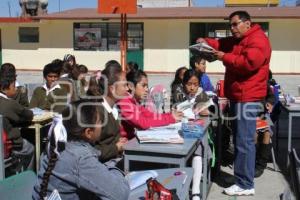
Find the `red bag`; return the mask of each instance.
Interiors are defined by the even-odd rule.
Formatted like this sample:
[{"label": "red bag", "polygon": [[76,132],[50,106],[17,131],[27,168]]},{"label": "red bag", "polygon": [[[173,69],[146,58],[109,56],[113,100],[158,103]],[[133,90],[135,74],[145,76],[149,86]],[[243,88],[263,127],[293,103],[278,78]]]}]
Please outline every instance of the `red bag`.
[{"label": "red bag", "polygon": [[4,157],[5,159],[9,157],[11,155],[12,149],[12,141],[8,139],[8,136],[6,131],[4,129],[2,132],[2,141],[4,145]]},{"label": "red bag", "polygon": [[147,183],[148,191],[146,191],[145,198],[145,200],[173,200],[172,195],[173,194],[156,180],[156,179],[151,178],[147,180]]},{"label": "red bag", "polygon": [[217,84],[216,88],[218,97],[225,97],[224,88],[224,80],[219,80],[217,83]]}]

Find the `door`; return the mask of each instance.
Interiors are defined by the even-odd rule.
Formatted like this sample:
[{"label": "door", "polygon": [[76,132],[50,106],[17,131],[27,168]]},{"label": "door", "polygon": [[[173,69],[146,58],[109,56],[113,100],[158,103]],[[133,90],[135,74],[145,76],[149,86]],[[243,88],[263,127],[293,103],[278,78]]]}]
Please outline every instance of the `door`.
[{"label": "door", "polygon": [[127,63],[131,61],[137,63],[139,67],[139,69],[143,70],[144,68],[144,60],[143,41],[143,23],[128,23],[127,26],[128,43],[127,56],[126,61],[127,59]]},{"label": "door", "polygon": [[0,65],[2,65],[2,43],[1,32],[1,28],[0,30]]}]

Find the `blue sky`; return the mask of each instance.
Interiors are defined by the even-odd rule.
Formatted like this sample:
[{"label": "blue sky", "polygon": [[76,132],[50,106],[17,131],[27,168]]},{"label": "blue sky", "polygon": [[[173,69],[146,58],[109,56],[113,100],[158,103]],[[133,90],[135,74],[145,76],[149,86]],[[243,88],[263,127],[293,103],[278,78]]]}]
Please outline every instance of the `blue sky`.
[{"label": "blue sky", "polygon": [[[60,6],[60,10],[64,10],[74,8],[92,8],[97,6],[97,0],[48,0],[49,3],[48,8],[48,12],[58,12],[59,10],[59,4]],[[0,17],[8,17],[9,15],[9,6],[11,9],[10,13],[12,17],[18,16],[20,15],[20,11],[19,0],[0,0]],[[211,7],[215,6],[219,7],[223,6],[224,0],[193,0],[194,3],[198,6],[204,6]],[[295,4],[296,0],[281,0],[281,5],[290,6],[296,5]]]}]

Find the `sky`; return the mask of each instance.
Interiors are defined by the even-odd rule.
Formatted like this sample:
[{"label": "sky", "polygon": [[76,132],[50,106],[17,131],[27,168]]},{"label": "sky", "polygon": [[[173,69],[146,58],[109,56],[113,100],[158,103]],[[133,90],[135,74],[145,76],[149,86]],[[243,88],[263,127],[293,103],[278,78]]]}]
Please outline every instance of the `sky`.
[{"label": "sky", "polygon": [[[96,8],[97,6],[97,0],[48,0],[48,12],[50,13],[74,8]],[[15,17],[20,15],[21,10],[19,4],[19,0],[0,0],[0,17],[8,17],[10,16]],[[222,7],[224,3],[224,0],[192,0],[194,4],[198,6],[207,7]],[[282,6],[294,6],[297,0],[280,0]],[[10,7],[10,12],[9,10]]]}]

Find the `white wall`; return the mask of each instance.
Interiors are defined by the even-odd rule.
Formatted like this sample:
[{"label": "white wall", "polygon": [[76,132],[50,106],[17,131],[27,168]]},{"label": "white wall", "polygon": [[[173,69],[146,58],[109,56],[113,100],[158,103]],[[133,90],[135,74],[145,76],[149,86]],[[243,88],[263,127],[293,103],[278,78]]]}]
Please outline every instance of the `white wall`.
[{"label": "white wall", "polygon": [[[73,51],[73,24],[75,21],[59,20],[55,21],[45,21],[33,23],[22,23],[0,24],[2,35],[2,52],[3,62],[12,62],[19,69],[42,69],[44,65],[56,58],[62,58],[65,54],[70,53],[75,55],[78,63],[87,65],[92,70],[102,69],[102,67],[110,59],[120,60],[120,51]],[[144,22],[144,68],[146,71],[167,72],[173,72],[180,66],[189,65],[189,53],[188,48],[189,42],[190,22],[216,22],[217,20],[174,20],[140,20],[134,22]],[[300,19],[281,20],[277,19],[269,20],[261,20],[257,19],[257,21],[269,21],[269,35],[273,50],[271,62],[271,69],[276,73],[300,73]],[[18,28],[21,26],[40,26],[40,42],[35,44],[19,43]],[[225,72],[221,62],[217,61],[212,63],[207,63],[207,72]],[[87,21],[76,21],[77,22],[85,22]],[[219,22],[225,22],[220,19]],[[90,20],[89,22],[97,22]]]}]

